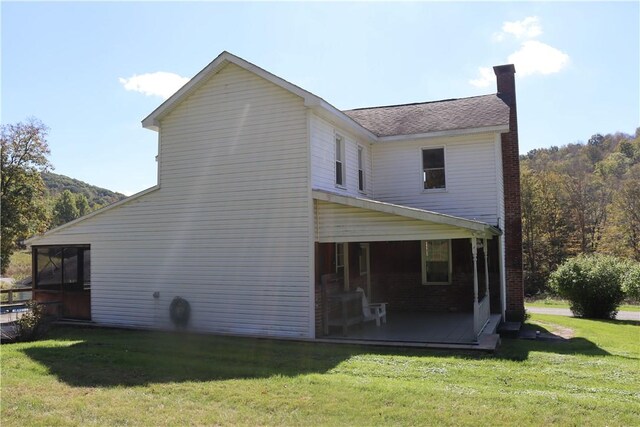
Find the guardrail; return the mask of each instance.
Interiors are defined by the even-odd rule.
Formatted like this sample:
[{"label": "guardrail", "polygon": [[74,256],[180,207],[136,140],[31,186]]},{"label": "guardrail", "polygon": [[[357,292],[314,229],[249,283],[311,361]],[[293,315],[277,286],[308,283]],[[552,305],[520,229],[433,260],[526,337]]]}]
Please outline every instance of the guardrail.
[{"label": "guardrail", "polygon": [[[23,303],[31,300],[33,293],[32,294],[33,289],[30,287],[22,287],[18,288],[0,289],[0,306],[8,305],[12,304]],[[5,299],[5,294],[8,296]]]}]

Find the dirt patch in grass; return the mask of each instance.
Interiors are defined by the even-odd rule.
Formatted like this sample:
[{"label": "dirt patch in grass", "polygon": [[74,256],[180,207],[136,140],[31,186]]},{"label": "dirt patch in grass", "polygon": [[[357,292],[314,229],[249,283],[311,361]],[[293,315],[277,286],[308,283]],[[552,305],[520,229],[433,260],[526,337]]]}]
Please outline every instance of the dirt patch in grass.
[{"label": "dirt patch in grass", "polygon": [[548,331],[541,331],[540,338],[545,339],[554,340],[567,340],[575,337],[575,331],[571,328],[551,323],[544,322],[538,321],[537,324],[546,328]]}]

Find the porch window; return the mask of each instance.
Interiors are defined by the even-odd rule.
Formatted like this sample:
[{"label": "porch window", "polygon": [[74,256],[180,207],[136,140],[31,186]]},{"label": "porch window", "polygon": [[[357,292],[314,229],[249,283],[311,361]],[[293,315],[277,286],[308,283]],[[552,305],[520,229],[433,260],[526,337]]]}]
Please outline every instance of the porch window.
[{"label": "porch window", "polygon": [[85,290],[90,288],[90,248],[77,246],[63,247],[58,246],[54,247],[40,247],[34,248],[35,277],[34,284],[34,289],[47,290]]},{"label": "porch window", "polygon": [[358,157],[358,188],[360,192],[365,192],[365,182],[364,159],[364,150],[362,146],[358,146],[358,153],[357,151]]},{"label": "porch window", "polygon": [[428,240],[422,242],[422,281],[424,285],[441,284],[451,284],[451,240]]},{"label": "porch window", "polygon": [[337,186],[345,186],[346,174],[344,162],[345,156],[345,151],[344,140],[342,136],[336,134],[335,139],[335,182]]},{"label": "porch window", "polygon": [[335,257],[336,275],[338,278],[342,278],[344,275],[344,244],[340,243],[335,243],[335,251],[336,259]]},{"label": "porch window", "polygon": [[423,177],[424,189],[429,190],[446,189],[445,178],[445,157],[444,148],[431,148],[429,149],[422,149]]}]

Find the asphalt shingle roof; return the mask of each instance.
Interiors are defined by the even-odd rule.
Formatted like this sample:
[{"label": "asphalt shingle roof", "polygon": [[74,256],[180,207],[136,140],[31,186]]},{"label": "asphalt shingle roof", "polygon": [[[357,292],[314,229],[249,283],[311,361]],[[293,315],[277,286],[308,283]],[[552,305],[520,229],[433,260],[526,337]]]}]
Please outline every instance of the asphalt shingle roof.
[{"label": "asphalt shingle roof", "polygon": [[496,94],[457,99],[453,99],[422,103],[355,109],[342,111],[355,121],[379,137],[401,135],[410,135],[458,129],[478,128],[491,126],[508,125],[509,121],[509,108]]}]

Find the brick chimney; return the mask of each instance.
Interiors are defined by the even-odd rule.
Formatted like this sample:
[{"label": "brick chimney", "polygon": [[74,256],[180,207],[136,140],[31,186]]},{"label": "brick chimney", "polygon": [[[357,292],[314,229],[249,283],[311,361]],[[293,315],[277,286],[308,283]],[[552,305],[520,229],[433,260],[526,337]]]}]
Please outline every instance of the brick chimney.
[{"label": "brick chimney", "polygon": [[512,321],[522,321],[524,317],[524,294],[522,256],[522,232],[520,176],[515,80],[515,68],[513,64],[493,67],[497,81],[497,96],[501,99],[510,107],[509,126],[509,132],[501,134],[501,143],[503,167],[505,215],[503,230],[505,239],[506,301],[506,319]]}]

